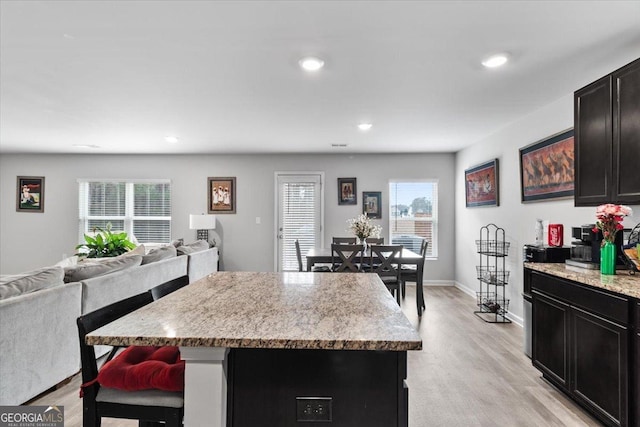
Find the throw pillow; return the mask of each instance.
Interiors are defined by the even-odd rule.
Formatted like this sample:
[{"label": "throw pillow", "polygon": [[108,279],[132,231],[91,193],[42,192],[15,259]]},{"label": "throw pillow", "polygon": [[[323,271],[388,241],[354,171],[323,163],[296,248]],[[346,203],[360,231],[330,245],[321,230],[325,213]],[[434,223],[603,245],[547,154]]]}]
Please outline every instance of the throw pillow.
[{"label": "throw pillow", "polygon": [[3,276],[0,280],[0,300],[12,297],[63,284],[64,271],[62,267],[58,266],[48,267],[16,275]]},{"label": "throw pillow", "polygon": [[178,252],[174,246],[168,245],[170,246],[165,246],[153,249],[146,255],[142,256],[142,265],[143,265],[169,258],[176,257]]},{"label": "throw pillow", "polygon": [[170,244],[176,248],[181,246],[184,245],[184,239],[182,238],[177,239],[173,240]]},{"label": "throw pillow", "polygon": [[178,255],[185,255],[206,250],[209,249],[209,245],[207,241],[203,240],[198,240],[198,241],[178,247],[177,249]]},{"label": "throw pillow", "polygon": [[124,253],[115,257],[88,258],[84,257],[79,261],[82,263],[99,263],[111,261],[120,258],[134,255],[138,255],[143,256],[146,252],[145,246],[141,244],[134,249]]},{"label": "throw pillow", "polygon": [[180,359],[179,348],[173,347],[130,346],[115,358],[110,361],[100,370],[97,379],[102,386],[112,388],[129,391],[156,389],[168,391],[184,391],[184,376],[185,362]]},{"label": "throw pillow", "polygon": [[106,261],[98,262],[84,262],[75,267],[64,268],[64,282],[76,282],[118,271],[137,266],[141,264],[142,260],[142,256],[138,255],[130,255],[123,257],[121,256],[112,258]]}]

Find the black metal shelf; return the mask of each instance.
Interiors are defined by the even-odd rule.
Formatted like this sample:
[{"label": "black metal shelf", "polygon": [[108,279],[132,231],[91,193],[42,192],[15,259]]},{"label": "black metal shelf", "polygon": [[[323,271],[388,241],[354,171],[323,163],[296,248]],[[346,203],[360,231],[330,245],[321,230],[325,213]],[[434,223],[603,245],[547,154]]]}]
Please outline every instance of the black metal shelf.
[{"label": "black metal shelf", "polygon": [[489,224],[480,228],[480,239],[475,241],[480,260],[476,268],[480,289],[476,293],[478,310],[473,312],[484,321],[490,323],[511,323],[511,320],[506,317],[510,300],[505,297],[505,286],[508,284],[510,273],[506,268],[506,263],[505,259],[508,255],[510,243],[505,241],[505,230],[493,224]]}]

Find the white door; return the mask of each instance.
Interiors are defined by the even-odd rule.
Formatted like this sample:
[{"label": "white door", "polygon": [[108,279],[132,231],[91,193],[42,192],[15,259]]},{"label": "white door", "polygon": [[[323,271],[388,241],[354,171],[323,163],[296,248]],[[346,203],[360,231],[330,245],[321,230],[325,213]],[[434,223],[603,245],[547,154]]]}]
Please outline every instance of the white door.
[{"label": "white door", "polygon": [[276,271],[298,271],[298,263],[295,248],[295,239],[299,240],[303,263],[303,268],[306,269],[305,253],[312,247],[322,247],[323,213],[323,184],[324,172],[276,172],[276,207],[277,211],[276,220]]}]

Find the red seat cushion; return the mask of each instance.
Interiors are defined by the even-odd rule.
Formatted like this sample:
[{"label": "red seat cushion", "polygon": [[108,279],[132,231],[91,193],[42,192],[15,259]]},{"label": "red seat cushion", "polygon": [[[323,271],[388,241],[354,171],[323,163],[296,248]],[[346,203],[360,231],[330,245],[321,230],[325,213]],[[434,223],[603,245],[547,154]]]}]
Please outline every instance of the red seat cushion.
[{"label": "red seat cushion", "polygon": [[184,391],[184,378],[185,362],[180,359],[179,349],[175,347],[131,346],[126,349],[116,357],[105,364],[98,374],[97,380],[102,386],[129,391],[156,389],[168,391]]}]

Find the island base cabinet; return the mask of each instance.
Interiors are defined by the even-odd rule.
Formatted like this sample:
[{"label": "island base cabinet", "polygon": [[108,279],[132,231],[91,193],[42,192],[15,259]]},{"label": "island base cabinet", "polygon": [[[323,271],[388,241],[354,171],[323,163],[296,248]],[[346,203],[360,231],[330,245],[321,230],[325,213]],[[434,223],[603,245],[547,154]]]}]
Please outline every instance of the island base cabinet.
[{"label": "island base cabinet", "polygon": [[577,401],[588,407],[609,425],[627,425],[627,404],[629,371],[628,366],[628,329],[582,310],[573,307],[572,312],[572,370],[571,391]]},{"label": "island base cabinet", "polygon": [[408,389],[406,385],[406,352],[376,351],[248,349],[233,349],[229,352],[227,379],[228,386],[227,427],[280,426],[326,425],[337,427],[381,427],[408,427]]}]

